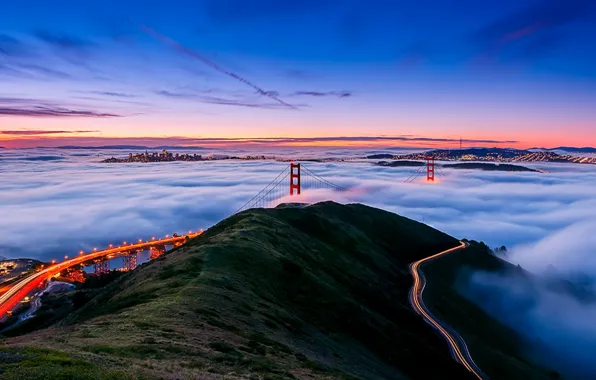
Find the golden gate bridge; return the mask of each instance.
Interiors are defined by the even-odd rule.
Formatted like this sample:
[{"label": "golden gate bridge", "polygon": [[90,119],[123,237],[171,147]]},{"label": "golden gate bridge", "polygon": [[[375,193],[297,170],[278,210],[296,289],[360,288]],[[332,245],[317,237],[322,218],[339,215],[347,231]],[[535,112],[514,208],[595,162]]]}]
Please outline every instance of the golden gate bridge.
[{"label": "golden gate bridge", "polygon": [[297,195],[301,195],[302,191],[318,189],[328,189],[340,192],[347,192],[348,188],[343,187],[332,182],[316,174],[305,166],[298,163],[290,162],[289,171],[285,168],[282,172],[258,193],[237,210],[236,213],[253,208],[264,208],[269,207],[288,194],[288,188],[290,196]]}]

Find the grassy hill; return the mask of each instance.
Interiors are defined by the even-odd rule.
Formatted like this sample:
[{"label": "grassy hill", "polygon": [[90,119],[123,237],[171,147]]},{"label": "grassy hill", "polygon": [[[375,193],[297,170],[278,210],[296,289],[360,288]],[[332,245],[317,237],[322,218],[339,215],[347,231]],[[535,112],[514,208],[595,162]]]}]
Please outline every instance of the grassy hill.
[{"label": "grassy hill", "polygon": [[[408,305],[408,292],[413,282],[408,271],[408,263],[459,244],[456,239],[420,223],[380,210],[360,205],[342,205],[326,202],[311,206],[248,210],[224,220],[187,244],[115,280],[90,301],[57,325],[25,335],[8,339],[0,350],[0,378],[194,378],[250,378],[281,379],[287,378],[370,379],[464,379],[473,377],[451,359],[446,344]],[[502,353],[488,352],[483,363],[494,363]],[[490,327],[491,320],[487,316],[484,327]],[[429,273],[429,288],[434,276]],[[459,303],[466,303],[465,299],[454,299]],[[435,287],[434,297],[440,297]]]}]

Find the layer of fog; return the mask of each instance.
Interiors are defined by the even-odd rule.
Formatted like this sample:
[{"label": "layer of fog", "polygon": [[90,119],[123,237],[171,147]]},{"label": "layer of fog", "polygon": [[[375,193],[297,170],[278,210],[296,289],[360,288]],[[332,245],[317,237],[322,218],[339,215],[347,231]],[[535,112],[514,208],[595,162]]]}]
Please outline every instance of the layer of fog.
[{"label": "layer of fog", "polygon": [[[286,168],[288,163],[272,161],[233,161],[179,162],[144,164],[100,164],[96,152],[80,151],[4,151],[0,166],[0,232],[0,256],[25,256],[46,259],[109,243],[210,227],[232,213]],[[380,167],[358,162],[332,163],[303,163],[319,175],[351,189],[349,193],[335,193],[331,191],[304,192],[302,197],[293,197],[291,201],[316,201],[330,199],[345,203],[360,202],[422,221],[455,236],[485,241],[489,246],[531,244],[569,226],[595,219],[596,194],[593,190],[596,183],[596,167],[577,165],[542,165],[549,173],[519,173],[443,170],[435,184],[428,184],[420,178],[412,183],[403,183],[416,169]],[[302,155],[321,156],[359,155],[379,152],[373,149],[358,151],[326,148],[307,152],[300,150]],[[104,153],[123,156],[123,151]]]},{"label": "layer of fog", "polygon": [[594,297],[593,279],[585,278],[572,284],[574,292],[557,276],[536,276],[530,279],[517,277],[511,274],[506,275],[486,272],[475,272],[460,289],[465,296],[478,305],[487,313],[518,332],[524,339],[518,343],[518,347],[530,358],[543,368],[556,371],[571,379],[593,379],[596,374],[596,363],[593,359],[596,348],[596,303]]}]

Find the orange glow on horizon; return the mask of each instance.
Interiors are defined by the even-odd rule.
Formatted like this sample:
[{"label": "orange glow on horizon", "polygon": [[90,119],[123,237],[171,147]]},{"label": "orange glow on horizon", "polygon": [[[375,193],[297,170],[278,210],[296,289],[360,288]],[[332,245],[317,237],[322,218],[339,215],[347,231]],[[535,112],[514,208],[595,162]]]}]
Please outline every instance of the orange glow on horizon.
[{"label": "orange glow on horizon", "polygon": [[[290,137],[264,136],[233,137],[229,136],[211,137],[180,136],[162,137],[153,136],[137,137],[94,135],[87,133],[57,134],[49,136],[39,135],[3,135],[0,130],[0,146],[10,149],[23,148],[33,148],[42,146],[53,147],[68,145],[88,146],[123,145],[137,145],[150,147],[164,145],[213,148],[213,149],[274,147],[319,148],[383,148],[396,147],[430,149],[450,148],[454,149],[459,148],[459,138],[452,134],[447,136],[430,134],[411,137],[402,137],[398,135],[392,140],[392,136],[383,135],[371,136],[356,135],[348,136],[314,136],[302,135]],[[580,136],[562,132],[545,135],[546,134],[523,133],[511,134],[487,132],[477,132],[473,135],[462,133],[463,143],[463,148],[475,146],[527,149],[533,147],[578,146],[596,145],[596,133],[592,136]],[[469,140],[490,140],[495,142],[473,142]],[[518,141],[513,143],[498,141]],[[362,137],[371,139],[364,141]],[[382,139],[375,140],[375,136]],[[595,141],[590,143],[590,139]]]}]

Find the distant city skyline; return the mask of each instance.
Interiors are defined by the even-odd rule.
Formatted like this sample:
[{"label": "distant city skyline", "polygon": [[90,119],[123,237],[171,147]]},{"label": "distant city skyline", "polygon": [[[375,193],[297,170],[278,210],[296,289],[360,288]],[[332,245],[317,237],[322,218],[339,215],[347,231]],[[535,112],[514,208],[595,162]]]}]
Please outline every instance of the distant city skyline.
[{"label": "distant city skyline", "polygon": [[263,0],[171,0],[167,5],[125,1],[113,7],[99,1],[62,0],[57,3],[35,0],[27,3],[11,2],[3,6],[0,27],[0,145],[8,148],[67,145],[189,145],[380,146],[459,147],[459,138],[471,141],[469,145],[523,148],[567,146],[596,146],[596,52],[592,47],[596,34],[596,3],[589,0],[550,0],[479,2],[471,0],[449,1],[330,0],[290,2]]}]

